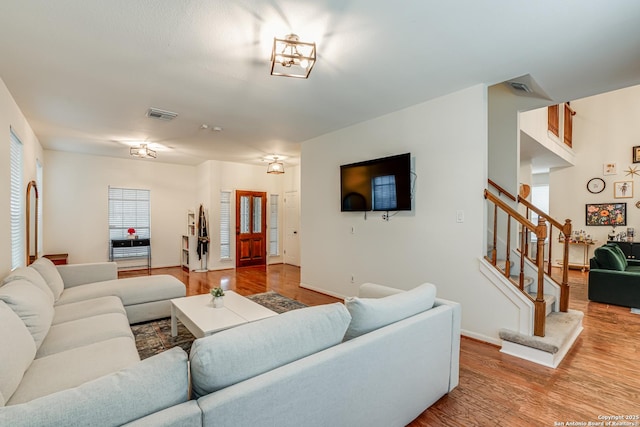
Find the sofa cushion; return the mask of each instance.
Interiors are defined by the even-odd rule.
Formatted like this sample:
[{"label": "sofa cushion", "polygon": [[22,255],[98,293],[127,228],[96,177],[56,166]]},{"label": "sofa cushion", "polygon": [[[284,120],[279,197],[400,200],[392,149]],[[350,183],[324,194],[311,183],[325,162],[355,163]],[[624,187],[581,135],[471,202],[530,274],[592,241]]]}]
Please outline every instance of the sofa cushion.
[{"label": "sofa cushion", "polygon": [[620,271],[625,271],[627,264],[626,257],[622,253],[616,245],[611,245],[607,244],[594,250],[594,255],[600,268],[604,269]]},{"label": "sofa cushion", "polygon": [[81,301],[98,297],[107,296],[115,296],[119,297],[125,306],[169,299],[184,296],[186,291],[185,285],[179,280],[173,276],[169,275],[154,275],[104,281],[74,287],[65,290],[60,298],[57,302],[58,305]]},{"label": "sofa cushion", "polygon": [[103,314],[114,313],[119,313],[126,316],[126,312],[120,299],[115,296],[106,296],[77,302],[54,306],[54,317],[52,323],[54,325],[62,323]]},{"label": "sofa cushion", "polygon": [[42,344],[38,350],[36,356],[38,358],[109,339],[119,337],[127,337],[134,339],[127,317],[123,314],[119,313],[109,313],[61,323],[57,325],[52,325]]},{"label": "sofa cushion", "polygon": [[16,280],[25,280],[31,283],[43,291],[44,294],[50,299],[50,303],[53,304],[54,302],[54,296],[50,288],[47,284],[45,280],[38,271],[33,268],[29,267],[22,267],[16,269],[7,276],[3,281],[4,284],[6,284]]},{"label": "sofa cushion", "polygon": [[342,304],[336,303],[291,311],[272,317],[226,330],[210,336],[195,340],[191,348],[190,356],[193,392],[196,397],[202,396],[302,358],[337,344],[341,342],[350,320],[349,314]]},{"label": "sofa cushion", "polygon": [[21,319],[27,327],[33,338],[37,348],[39,348],[50,328],[54,312],[50,296],[46,295],[42,290],[26,280],[20,279],[11,281],[0,288],[0,300],[4,301]]},{"label": "sofa cushion", "polygon": [[399,321],[432,308],[435,301],[436,291],[435,284],[425,283],[411,290],[380,298],[369,298],[349,297],[345,299],[345,304],[351,315],[352,319],[344,338],[348,340],[395,322]]},{"label": "sofa cushion", "polygon": [[[186,352],[179,348],[173,348],[110,374],[75,387],[39,398],[27,403],[0,408],[0,425],[26,426],[119,426],[173,406],[188,401],[188,373]],[[185,425],[178,422],[171,425]],[[190,408],[195,409],[191,403]]]},{"label": "sofa cushion", "polygon": [[13,395],[8,401],[6,405],[13,405],[30,401],[37,398],[74,387],[135,364],[140,360],[134,342],[131,338],[120,337],[107,340],[58,353],[34,360],[26,372],[20,384]]},{"label": "sofa cushion", "polygon": [[34,261],[30,266],[34,269],[41,275],[52,292],[55,301],[58,300],[64,289],[64,285],[63,280],[56,266],[49,258],[41,257]]},{"label": "sofa cushion", "polygon": [[34,359],[36,349],[34,341],[31,335],[22,320],[2,301],[0,301],[0,402],[0,406],[4,406],[5,402],[10,398],[18,386],[26,370]]}]

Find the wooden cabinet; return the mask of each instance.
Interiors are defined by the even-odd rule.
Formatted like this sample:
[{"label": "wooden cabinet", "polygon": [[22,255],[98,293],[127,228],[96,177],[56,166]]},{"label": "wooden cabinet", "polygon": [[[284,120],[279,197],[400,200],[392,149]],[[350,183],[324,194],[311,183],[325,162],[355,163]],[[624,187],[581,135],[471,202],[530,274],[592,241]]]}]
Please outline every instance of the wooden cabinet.
[{"label": "wooden cabinet", "polygon": [[617,244],[628,259],[635,259],[640,260],[640,242],[632,242],[610,241],[606,242],[609,243],[613,243]]}]

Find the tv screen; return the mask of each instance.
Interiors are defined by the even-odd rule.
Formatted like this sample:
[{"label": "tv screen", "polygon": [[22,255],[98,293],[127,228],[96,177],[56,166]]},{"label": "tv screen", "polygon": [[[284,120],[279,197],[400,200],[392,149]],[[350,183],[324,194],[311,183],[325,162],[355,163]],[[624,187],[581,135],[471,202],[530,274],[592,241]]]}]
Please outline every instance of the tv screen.
[{"label": "tv screen", "polygon": [[341,166],[341,211],[345,212],[354,211],[392,211],[411,210],[411,188],[410,153],[365,161]]}]

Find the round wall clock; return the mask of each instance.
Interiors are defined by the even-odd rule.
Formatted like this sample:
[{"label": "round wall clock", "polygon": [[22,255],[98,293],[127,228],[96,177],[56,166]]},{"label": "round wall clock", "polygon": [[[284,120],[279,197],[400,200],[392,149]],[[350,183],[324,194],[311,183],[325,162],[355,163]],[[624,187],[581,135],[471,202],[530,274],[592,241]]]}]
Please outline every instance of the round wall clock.
[{"label": "round wall clock", "polygon": [[588,191],[594,194],[600,193],[604,190],[606,185],[603,179],[599,178],[593,178],[588,181],[587,186]]}]

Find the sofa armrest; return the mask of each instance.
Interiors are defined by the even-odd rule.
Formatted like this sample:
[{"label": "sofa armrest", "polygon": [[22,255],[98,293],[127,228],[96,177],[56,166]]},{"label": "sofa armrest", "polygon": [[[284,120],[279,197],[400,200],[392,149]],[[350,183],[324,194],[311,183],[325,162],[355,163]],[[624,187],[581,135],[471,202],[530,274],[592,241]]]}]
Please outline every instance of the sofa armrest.
[{"label": "sofa armrest", "polygon": [[634,259],[627,259],[628,266],[640,266],[640,260]]},{"label": "sofa armrest", "polygon": [[63,265],[56,266],[62,278],[65,288],[69,288],[77,286],[91,283],[118,279],[117,266],[116,262],[100,262],[98,263],[90,263]]},{"label": "sofa armrest", "polygon": [[434,308],[440,306],[450,306],[453,312],[452,323],[452,332],[451,341],[452,345],[451,352],[451,361],[450,378],[449,391],[451,391],[458,385],[459,381],[460,348],[461,330],[461,307],[460,303],[440,298],[435,298]]}]

